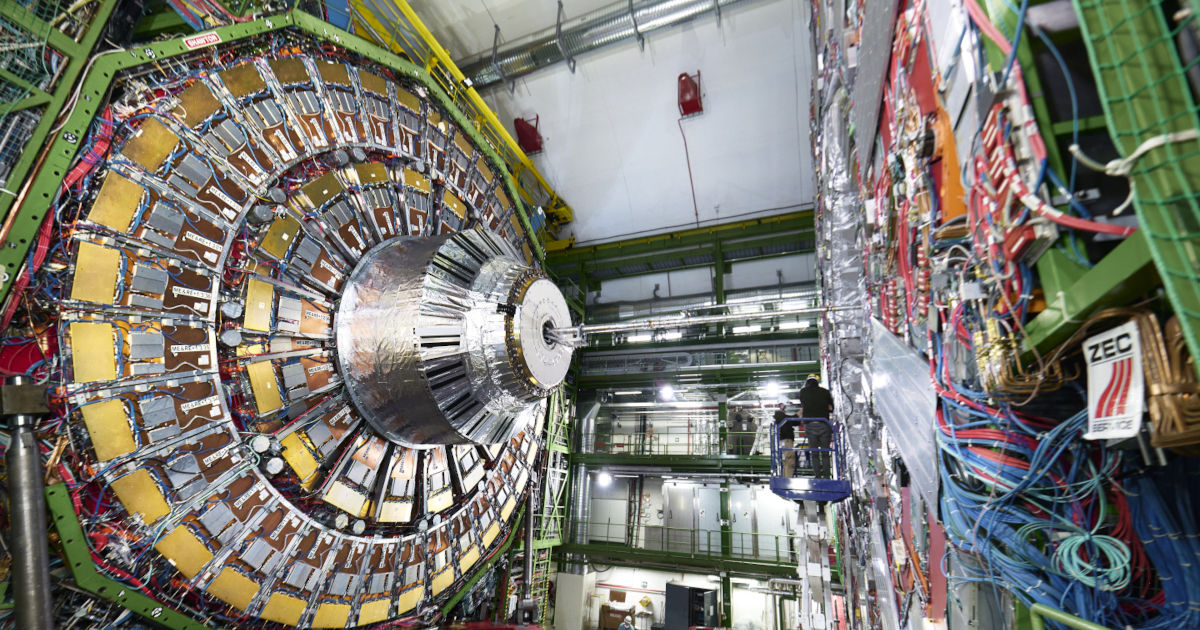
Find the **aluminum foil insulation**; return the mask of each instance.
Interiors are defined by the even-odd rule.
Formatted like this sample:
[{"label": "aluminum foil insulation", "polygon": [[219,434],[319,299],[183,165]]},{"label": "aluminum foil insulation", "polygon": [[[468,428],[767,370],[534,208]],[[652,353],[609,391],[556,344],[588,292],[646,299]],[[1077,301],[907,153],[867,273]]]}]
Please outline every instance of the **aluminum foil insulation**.
[{"label": "aluminum foil insulation", "polygon": [[519,261],[500,238],[480,230],[469,230],[451,235],[427,238],[401,237],[380,243],[362,257],[349,279],[338,306],[335,325],[340,370],[354,406],[379,434],[395,444],[418,448],[445,444],[502,442],[527,424],[539,401],[564,379],[573,349],[547,340],[543,331],[570,324],[569,310],[559,289],[540,272]]},{"label": "aluminum foil insulation", "polygon": [[847,151],[846,90],[833,84],[824,108],[819,135],[821,146],[821,202],[818,206],[817,221],[818,240],[824,244],[820,251],[822,303],[828,308],[822,329],[822,343],[832,392],[836,398],[835,409],[839,410],[849,447],[845,455],[857,488],[863,488],[863,468],[860,455],[871,451],[864,365],[867,348],[870,342],[869,311],[863,268],[863,245],[861,241],[863,215],[861,201],[850,177],[852,170]]}]

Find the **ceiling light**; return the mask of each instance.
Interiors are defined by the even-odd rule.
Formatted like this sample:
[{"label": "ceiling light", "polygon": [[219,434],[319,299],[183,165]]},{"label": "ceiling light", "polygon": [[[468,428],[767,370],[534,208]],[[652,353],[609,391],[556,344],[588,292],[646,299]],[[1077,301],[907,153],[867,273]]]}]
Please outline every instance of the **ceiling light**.
[{"label": "ceiling light", "polygon": [[659,393],[662,400],[667,401],[674,400],[675,396],[675,390],[672,385],[668,384],[664,384],[660,389]]},{"label": "ceiling light", "polygon": [[778,399],[782,393],[782,388],[778,381],[771,380],[766,383],[764,387],[760,390],[762,397],[769,399]]},{"label": "ceiling light", "polygon": [[755,333],[761,331],[761,326],[756,324],[751,325],[739,326],[734,326],[732,329],[733,334]]},{"label": "ceiling light", "polygon": [[662,338],[665,340],[677,340],[683,337],[681,332],[668,332],[663,334]]},{"label": "ceiling light", "polygon": [[639,334],[637,335],[632,335],[626,338],[628,343],[637,343],[648,342],[652,340],[652,335],[648,334]]},{"label": "ceiling light", "polygon": [[614,395],[619,396],[641,395],[642,390],[619,390],[614,392]]},{"label": "ceiling light", "polygon": [[612,477],[610,473],[604,472],[599,472],[596,477],[596,483],[601,487],[608,487],[612,482]]}]

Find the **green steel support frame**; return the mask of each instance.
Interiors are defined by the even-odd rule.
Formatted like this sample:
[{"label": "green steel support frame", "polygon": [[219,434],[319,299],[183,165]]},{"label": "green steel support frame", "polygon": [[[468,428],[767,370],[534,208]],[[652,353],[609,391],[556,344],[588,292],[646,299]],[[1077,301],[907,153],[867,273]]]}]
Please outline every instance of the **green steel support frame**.
[{"label": "green steel support frame", "polygon": [[202,630],[206,626],[136,590],[100,574],[93,563],[89,547],[75,512],[69,492],[64,484],[60,483],[49,487],[45,490],[49,514],[61,541],[65,561],[71,570],[76,587],[113,602],[151,621],[176,630]]},{"label": "green steel support frame", "polygon": [[[4,222],[8,229],[4,247],[0,248],[0,268],[7,274],[0,277],[0,298],[7,297],[18,272],[23,272],[22,267],[35,236],[58,194],[61,181],[70,168],[113,80],[123,70],[204,49],[188,49],[181,38],[148,44],[132,49],[102,53],[90,58],[90,69],[78,87],[79,97],[68,118],[45,152],[47,157],[34,176],[22,203],[11,212],[13,197],[0,194],[0,212],[8,212]],[[454,121],[484,153],[500,173],[535,257],[543,261],[545,253],[531,225],[513,179],[494,149],[457,108],[449,97],[425,70],[369,41],[346,32],[302,11],[293,11],[204,32],[218,35],[218,43],[226,43],[277,30],[292,28],[365,57],[423,84]],[[15,3],[0,3],[0,16],[23,25],[37,18]],[[10,178],[23,179],[39,152],[28,147]],[[81,63],[91,49],[99,30],[94,24],[78,56],[70,63]],[[47,111],[57,115],[68,96],[57,94]],[[105,0],[97,17],[97,24],[110,13],[116,0]],[[55,116],[45,116],[38,129],[53,123]],[[49,42],[71,48],[55,37]]]}]

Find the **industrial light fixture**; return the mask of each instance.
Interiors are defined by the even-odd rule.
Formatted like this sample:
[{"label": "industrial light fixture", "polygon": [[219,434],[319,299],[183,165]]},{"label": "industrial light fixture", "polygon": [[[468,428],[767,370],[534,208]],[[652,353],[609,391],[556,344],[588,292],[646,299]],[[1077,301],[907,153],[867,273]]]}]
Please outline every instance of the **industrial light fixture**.
[{"label": "industrial light fixture", "polygon": [[733,334],[739,334],[752,333],[761,331],[761,326],[756,324],[751,324],[753,325],[736,326],[732,328]]},{"label": "industrial light fixture", "polygon": [[779,382],[774,380],[769,380],[760,391],[762,397],[769,399],[776,399],[780,397],[782,393],[782,388]]},{"label": "industrial light fixture", "polygon": [[677,331],[667,332],[663,334],[662,339],[665,340],[677,340],[682,338],[682,333]]},{"label": "industrial light fixture", "polygon": [[642,392],[642,390],[619,390],[612,393],[617,396],[621,396],[640,395]]},{"label": "industrial light fixture", "polygon": [[627,342],[632,343],[637,343],[648,342],[652,340],[652,334],[639,334],[637,335],[632,335],[627,338]]},{"label": "industrial light fixture", "polygon": [[663,384],[659,390],[660,398],[665,401],[669,401],[674,400],[675,396],[675,390],[673,386],[669,384]]},{"label": "industrial light fixture", "polygon": [[596,479],[596,483],[601,487],[608,487],[612,482],[612,475],[607,472],[602,471],[597,474]]},{"label": "industrial light fixture", "polygon": [[800,321],[783,322],[778,325],[780,330],[790,330],[799,329],[801,330],[806,329],[812,324],[806,320],[802,320]]}]

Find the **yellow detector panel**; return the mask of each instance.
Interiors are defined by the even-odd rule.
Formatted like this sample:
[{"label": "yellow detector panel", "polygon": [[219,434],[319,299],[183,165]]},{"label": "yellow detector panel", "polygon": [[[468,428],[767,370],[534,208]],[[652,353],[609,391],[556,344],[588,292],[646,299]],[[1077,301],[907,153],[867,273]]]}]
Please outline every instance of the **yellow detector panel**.
[{"label": "yellow detector panel", "polygon": [[157,171],[164,161],[175,149],[179,143],[179,138],[166,126],[154,118],[147,118],[141,127],[140,134],[126,142],[120,151],[124,156],[151,172]]},{"label": "yellow detector panel", "polygon": [[71,295],[71,299],[102,304],[113,304],[120,273],[120,252],[88,241],[79,241]]},{"label": "yellow detector panel", "polygon": [[413,504],[409,501],[384,501],[378,521],[384,522],[407,522],[410,521]]},{"label": "yellow detector panel", "polygon": [[195,536],[185,525],[179,525],[172,531],[160,539],[154,546],[156,550],[170,561],[186,578],[191,579],[212,559],[213,555],[202,541]]},{"label": "yellow detector panel", "polygon": [[431,513],[437,513],[450,507],[453,503],[453,494],[449,487],[444,487],[432,494],[428,499],[427,511]]},{"label": "yellow detector panel", "polygon": [[396,91],[397,97],[401,105],[415,113],[421,113],[421,104],[419,99],[414,94],[403,88],[397,87]]},{"label": "yellow detector panel", "polygon": [[346,627],[350,611],[350,604],[323,603],[318,606],[311,625],[312,628],[342,628]]},{"label": "yellow detector panel", "polygon": [[127,474],[111,482],[110,486],[127,510],[131,513],[139,514],[145,523],[151,524],[170,513],[170,508],[160,489],[146,469],[137,469],[133,473]]},{"label": "yellow detector panel", "polygon": [[436,595],[450,586],[453,582],[454,577],[452,567],[447,566],[433,576],[431,583],[431,590],[433,595]]},{"label": "yellow detector panel", "polygon": [[359,81],[363,88],[381,97],[386,98],[388,97],[386,80],[370,72],[360,69],[358,72]]},{"label": "yellow detector panel", "polygon": [[331,199],[344,191],[344,187],[333,172],[329,172],[308,184],[304,185],[301,190],[309,199],[315,208],[319,208]]},{"label": "yellow detector panel", "polygon": [[294,470],[302,482],[310,478],[318,467],[318,463],[304,444],[299,432],[295,432],[282,439],[280,443],[283,448],[282,456]]},{"label": "yellow detector panel", "polygon": [[72,350],[72,361],[74,380],[81,383],[113,380],[117,377],[116,350],[111,325],[106,323],[84,322],[74,322],[68,327]]},{"label": "yellow detector panel", "polygon": [[104,462],[134,451],[136,445],[123,399],[116,398],[85,405],[80,409],[99,462]]},{"label": "yellow detector panel", "polygon": [[292,626],[297,625],[307,605],[306,601],[278,592],[274,592],[258,616],[266,620]]},{"label": "yellow detector panel", "polygon": [[266,332],[270,330],[270,320],[274,307],[273,294],[274,290],[272,284],[252,278],[247,281],[245,312],[243,320],[243,327],[248,330]]},{"label": "yellow detector panel", "polygon": [[375,162],[367,162],[354,165],[354,169],[361,184],[365,185],[370,184],[381,183],[389,181],[387,170],[383,164]]},{"label": "yellow detector panel", "polygon": [[88,215],[87,220],[122,233],[127,232],[144,193],[143,186],[110,169],[104,180]]},{"label": "yellow detector panel", "polygon": [[260,361],[246,365],[246,370],[254,396],[257,410],[261,414],[267,414],[279,409],[283,404],[274,368],[270,361]]},{"label": "yellow detector panel", "polygon": [[260,249],[278,259],[285,257],[289,248],[296,238],[301,228],[299,221],[291,215],[286,214],[275,219],[265,235],[260,245]]},{"label": "yellow detector panel", "polygon": [[358,620],[358,625],[364,625],[384,621],[387,617],[391,602],[388,598],[363,603],[360,608],[360,614]]},{"label": "yellow detector panel", "polygon": [[495,522],[492,522],[482,535],[482,543],[485,548],[489,547],[495,539],[499,533],[500,529],[499,525]]},{"label": "yellow detector panel", "polygon": [[247,608],[259,590],[259,585],[255,582],[234,569],[227,566],[208,587],[207,593],[243,611]]},{"label": "yellow detector panel", "polygon": [[339,481],[336,481],[330,486],[330,490],[324,495],[323,500],[328,503],[348,513],[362,517],[367,499],[365,496]]},{"label": "yellow detector panel", "polygon": [[479,553],[477,545],[472,545],[461,557],[459,562],[460,566],[460,571],[465,574],[479,559]]},{"label": "yellow detector panel", "polygon": [[402,613],[412,609],[420,602],[424,594],[424,590],[423,586],[416,586],[400,594],[398,601],[398,613]]},{"label": "yellow detector panel", "polygon": [[253,63],[244,63],[231,69],[218,73],[221,79],[232,94],[238,98],[266,89],[266,85]]},{"label": "yellow detector panel", "polygon": [[445,191],[443,197],[443,204],[451,209],[460,219],[464,219],[466,215],[466,208],[465,204],[449,191]]},{"label": "yellow detector panel", "polygon": [[170,112],[176,116],[182,119],[185,125],[190,128],[195,126],[206,119],[222,107],[207,86],[197,81],[177,95],[179,102]]},{"label": "yellow detector panel", "polygon": [[431,190],[430,180],[423,175],[415,171],[407,168],[403,170],[404,184],[408,187],[416,189],[428,195]]},{"label": "yellow detector panel", "polygon": [[287,58],[275,59],[269,61],[269,65],[279,81],[284,84],[303,82],[310,82],[311,80],[304,63],[299,59],[292,57]]}]

